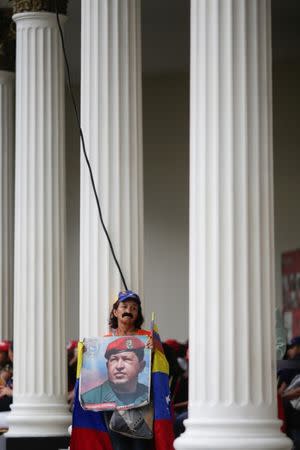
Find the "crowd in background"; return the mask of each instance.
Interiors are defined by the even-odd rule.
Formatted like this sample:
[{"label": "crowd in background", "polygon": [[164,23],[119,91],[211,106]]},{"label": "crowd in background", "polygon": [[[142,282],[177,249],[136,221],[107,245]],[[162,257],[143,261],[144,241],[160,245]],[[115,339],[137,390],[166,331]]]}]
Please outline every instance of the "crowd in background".
[{"label": "crowd in background", "polygon": [[279,361],[277,374],[278,378],[278,417],[283,420],[282,431],[284,432],[291,438],[294,444],[294,450],[300,450],[300,335],[292,339],[286,346],[286,350],[284,355],[282,361]]},{"label": "crowd in background", "polygon": [[0,412],[9,410],[12,402],[13,390],[13,346],[12,342],[8,341],[0,341]]}]

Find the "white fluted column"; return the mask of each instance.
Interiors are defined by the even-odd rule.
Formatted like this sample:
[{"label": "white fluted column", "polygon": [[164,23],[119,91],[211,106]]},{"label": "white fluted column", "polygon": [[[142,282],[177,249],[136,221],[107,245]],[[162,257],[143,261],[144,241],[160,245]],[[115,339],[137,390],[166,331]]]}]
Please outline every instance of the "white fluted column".
[{"label": "white fluted column", "polygon": [[1,293],[0,304],[0,339],[12,339],[13,333],[13,268],[14,238],[14,169],[15,137],[15,108],[14,106],[15,76],[14,72],[4,70],[0,70],[0,209],[1,213],[0,230],[0,265],[1,269],[0,282],[0,289]]},{"label": "white fluted column", "polygon": [[29,12],[14,15],[17,31],[16,82],[16,184],[15,207],[15,273],[14,364],[14,393],[12,411],[9,421],[9,436],[57,436],[67,434],[67,427],[70,421],[66,399],[65,306],[65,165],[64,68],[60,39],[55,14],[46,12]]},{"label": "white fluted column", "polygon": [[175,443],[176,449],[289,449],[292,443],[279,431],[280,423],[277,419],[274,326],[275,307],[274,281],[273,198],[271,66],[271,34],[270,25],[271,13],[269,0],[191,0],[191,93],[190,198],[190,368],[189,417],[186,423],[186,431]]},{"label": "white fluted column", "polygon": [[[140,0],[87,0],[82,2],[81,101],[81,123],[103,213],[103,217],[120,263],[129,289],[133,289],[142,294],[143,268],[143,196],[142,167],[141,80],[141,59]],[[81,166],[80,272],[80,336],[102,335],[107,329],[110,306],[121,287],[121,279],[111,255],[107,241],[100,223],[86,164],[82,157]]]}]

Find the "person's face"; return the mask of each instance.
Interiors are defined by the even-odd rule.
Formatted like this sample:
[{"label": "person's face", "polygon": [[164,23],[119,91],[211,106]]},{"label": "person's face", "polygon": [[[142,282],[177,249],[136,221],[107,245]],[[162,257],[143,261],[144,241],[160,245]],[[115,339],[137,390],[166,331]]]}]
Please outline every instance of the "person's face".
[{"label": "person's face", "polygon": [[292,359],[296,357],[299,353],[300,355],[300,346],[296,345],[295,345],[287,351],[288,359]]},{"label": "person's face", "polygon": [[12,370],[11,372],[10,368],[6,368],[1,371],[1,376],[2,380],[6,381],[5,382],[9,380],[10,379],[12,375]]},{"label": "person's face", "polygon": [[293,359],[295,355],[295,347],[293,347],[287,350],[287,359]]},{"label": "person's face", "polygon": [[145,366],[145,360],[139,361],[139,360],[135,352],[131,351],[125,351],[116,354],[112,354],[109,358],[107,364],[108,377],[109,381],[115,385],[120,390],[127,392],[135,392],[138,379],[138,374],[143,370]]},{"label": "person's face", "polygon": [[133,300],[128,300],[119,303],[118,307],[114,310],[114,314],[117,319],[118,319],[118,323],[121,322],[128,325],[132,325],[136,322],[138,315],[138,304]]}]

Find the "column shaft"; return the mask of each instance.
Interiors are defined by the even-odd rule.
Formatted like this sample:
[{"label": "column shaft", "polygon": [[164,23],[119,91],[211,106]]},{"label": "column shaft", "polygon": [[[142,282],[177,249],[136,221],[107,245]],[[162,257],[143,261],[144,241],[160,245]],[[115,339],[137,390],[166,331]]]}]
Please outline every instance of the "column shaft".
[{"label": "column shaft", "polygon": [[11,340],[13,335],[13,273],[14,233],[14,178],[15,128],[15,108],[14,106],[15,74],[12,72],[0,70],[0,178],[0,208],[1,212],[0,231],[0,265],[1,269],[0,280],[0,290],[1,294],[0,303],[0,339],[7,339]]},{"label": "column shaft", "polygon": [[[128,287],[142,293],[143,267],[143,203],[142,158],[141,89],[141,65],[140,0],[113,1],[109,0],[86,0],[82,5],[82,33],[81,115],[82,127],[99,197],[103,212],[103,217],[123,271]],[[110,306],[121,286],[121,279],[110,252],[108,244],[99,220],[98,213],[85,161],[81,159],[80,276],[80,336],[101,335],[106,332]]]},{"label": "column shaft", "polygon": [[17,98],[16,115],[16,159],[15,266],[14,375],[14,395],[9,432],[10,436],[26,435],[35,436],[67,435],[67,426],[70,422],[66,400],[65,301],[65,148],[64,85],[63,63],[61,45],[55,14],[44,12],[28,12],[14,15],[14,19],[17,25],[16,94]]},{"label": "column shaft", "polygon": [[280,424],[277,418],[276,391],[275,387],[274,298],[273,186],[272,143],[271,56],[270,4],[269,0],[191,0],[191,112],[190,181],[190,367],[189,418],[186,423],[187,431],[176,441],[175,448],[228,449],[289,449],[290,443],[279,430]]}]

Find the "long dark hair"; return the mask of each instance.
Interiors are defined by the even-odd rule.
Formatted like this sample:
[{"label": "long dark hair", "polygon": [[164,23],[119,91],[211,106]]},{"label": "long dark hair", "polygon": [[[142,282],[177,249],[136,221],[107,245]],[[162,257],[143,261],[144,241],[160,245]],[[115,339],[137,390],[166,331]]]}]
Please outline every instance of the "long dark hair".
[{"label": "long dark hair", "polygon": [[[109,320],[109,327],[113,329],[117,329],[118,327],[118,320],[116,316],[115,318],[114,312],[118,307],[120,302],[118,301],[116,301],[113,305],[112,309],[110,313]],[[138,314],[137,318],[135,322],[135,328],[137,329],[141,329],[141,327],[144,322],[144,318],[142,314],[142,311],[141,306],[138,302]],[[127,299],[130,300],[130,299],[131,298]]]}]

